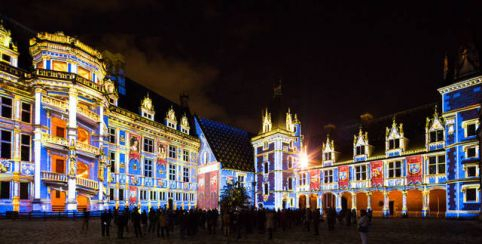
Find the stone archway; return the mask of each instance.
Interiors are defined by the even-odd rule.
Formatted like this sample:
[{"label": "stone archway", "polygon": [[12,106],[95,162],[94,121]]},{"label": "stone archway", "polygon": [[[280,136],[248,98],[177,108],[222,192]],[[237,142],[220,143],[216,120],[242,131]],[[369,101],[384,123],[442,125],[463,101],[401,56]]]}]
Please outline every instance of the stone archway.
[{"label": "stone archway", "polygon": [[409,217],[422,217],[423,203],[423,194],[420,190],[416,189],[412,189],[412,190],[407,191],[407,202],[406,200],[407,208],[407,213]]},{"label": "stone archway", "polygon": [[323,209],[325,210],[329,208],[337,209],[336,208],[336,198],[335,194],[334,194],[330,192],[327,192],[322,195],[322,197]]},{"label": "stone archway", "polygon": [[349,192],[343,192],[341,195],[341,203],[342,211],[351,211],[352,207],[352,194]]},{"label": "stone archway", "polygon": [[441,218],[445,217],[446,207],[446,190],[442,189],[434,189],[429,191],[429,215],[433,217],[436,217]]},{"label": "stone archway", "polygon": [[55,212],[61,212],[65,211],[66,201],[66,192],[54,189],[53,188],[50,192],[51,208],[52,211]]},{"label": "stone archway", "polygon": [[309,200],[309,206],[311,210],[316,210],[318,207],[318,198],[316,194],[311,194]]},{"label": "stone archway", "polygon": [[89,210],[90,208],[90,198],[84,195],[82,195],[78,194],[76,199],[77,203],[77,210],[81,212],[85,210]]},{"label": "stone archway", "polygon": [[391,216],[398,217],[402,216],[403,202],[403,193],[399,190],[393,190],[388,193],[389,200],[388,206],[389,210],[389,215]]},{"label": "stone archway", "polygon": [[357,192],[355,198],[356,196],[356,207],[357,211],[359,211],[363,209],[367,210],[368,206],[367,195],[365,192]]},{"label": "stone archway", "polygon": [[372,215],[375,216],[382,217],[383,215],[384,197],[383,192],[379,191],[375,191],[371,193],[371,203]]},{"label": "stone archway", "polygon": [[306,195],[302,194],[300,195],[299,196],[298,202],[299,208],[300,209],[305,209],[306,207]]}]

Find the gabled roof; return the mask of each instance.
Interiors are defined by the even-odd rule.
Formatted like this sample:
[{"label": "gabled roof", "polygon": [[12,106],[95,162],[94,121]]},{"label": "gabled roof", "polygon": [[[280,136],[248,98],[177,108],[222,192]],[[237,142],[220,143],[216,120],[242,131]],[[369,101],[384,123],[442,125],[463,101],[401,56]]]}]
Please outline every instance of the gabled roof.
[{"label": "gabled roof", "polygon": [[125,80],[125,95],[120,93],[119,92],[118,107],[128,110],[139,115],[140,115],[140,109],[142,100],[148,95],[152,102],[153,107],[155,112],[154,121],[165,124],[165,119],[167,113],[171,107],[174,109],[177,119],[178,125],[180,125],[181,119],[184,114],[187,116],[189,122],[190,130],[189,134],[195,136],[195,129],[193,117],[190,112],[188,108],[182,107],[178,104],[168,99],[149,89],[135,81],[131,79],[126,77]]},{"label": "gabled roof", "polygon": [[354,135],[358,133],[361,125],[363,132],[368,132],[368,140],[370,145],[373,146],[371,157],[385,155],[385,145],[386,127],[391,128],[393,120],[394,118],[398,126],[401,122],[403,125],[404,135],[408,140],[406,151],[423,148],[425,147],[425,135],[426,117],[433,118],[435,103],[425,105],[377,118],[372,119],[364,122],[346,125],[336,129],[330,137],[334,139],[335,151],[340,153],[338,157],[337,162],[345,161],[353,159],[353,145]]},{"label": "gabled roof", "polygon": [[227,125],[223,123],[202,118],[196,116],[196,120],[198,121],[202,131],[206,138],[212,151],[216,158],[221,164],[223,168],[235,169],[245,171],[254,171],[254,152],[251,143],[251,134],[244,130]]}]

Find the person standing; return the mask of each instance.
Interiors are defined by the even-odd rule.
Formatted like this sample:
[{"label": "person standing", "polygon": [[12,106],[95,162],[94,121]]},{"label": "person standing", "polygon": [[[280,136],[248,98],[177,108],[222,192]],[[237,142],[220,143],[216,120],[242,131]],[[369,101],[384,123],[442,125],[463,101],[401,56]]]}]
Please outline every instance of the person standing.
[{"label": "person standing", "polygon": [[136,238],[141,237],[142,237],[141,222],[141,214],[140,216],[139,211],[136,206],[133,210],[132,216],[132,220],[134,228],[134,230]]},{"label": "person standing", "polygon": [[363,210],[360,210],[360,215],[361,217],[358,223],[358,229],[360,236],[362,244],[367,244],[367,235],[369,222],[366,210],[365,209],[361,209]]},{"label": "person standing", "polygon": [[119,239],[123,239],[124,226],[126,221],[125,220],[125,213],[126,212],[122,213],[117,216],[117,220],[116,222],[118,230],[117,234],[117,238]]},{"label": "person standing", "polygon": [[149,223],[148,232],[150,233],[154,232],[158,218],[158,216],[156,216],[156,211],[151,207],[148,218],[149,218]]},{"label": "person standing", "polygon": [[315,233],[315,235],[319,235],[319,227],[320,213],[319,209],[315,209],[317,210],[313,211],[312,218],[314,231]]},{"label": "person standing", "polygon": [[84,217],[82,227],[82,233],[85,229],[85,232],[89,232],[88,231],[90,216],[90,212],[86,210],[88,209],[86,208],[84,208],[83,211],[83,215]]},{"label": "person standing", "polygon": [[268,239],[271,240],[272,240],[273,236],[274,220],[274,213],[271,211],[267,211],[266,214],[266,228],[268,232]]},{"label": "person standing", "polygon": [[225,211],[222,216],[222,222],[223,226],[224,234],[226,237],[229,237],[230,233],[231,217],[229,212],[227,211]]},{"label": "person standing", "polygon": [[112,217],[109,211],[108,213],[107,210],[103,210],[105,211],[101,214],[101,228],[102,236],[109,236],[110,223],[112,218]]},{"label": "person standing", "polygon": [[334,227],[336,219],[336,214],[333,208],[329,207],[327,213],[327,218],[328,230],[330,231],[334,231]]},{"label": "person standing", "polygon": [[142,229],[142,233],[144,233],[144,235],[147,231],[148,218],[146,210],[144,210],[146,209],[142,210],[141,217]]}]

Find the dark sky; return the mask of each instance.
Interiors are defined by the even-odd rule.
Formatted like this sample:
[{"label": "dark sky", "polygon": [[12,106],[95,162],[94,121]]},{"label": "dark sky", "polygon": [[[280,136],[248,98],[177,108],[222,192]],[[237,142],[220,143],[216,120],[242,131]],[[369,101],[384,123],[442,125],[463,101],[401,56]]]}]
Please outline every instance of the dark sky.
[{"label": "dark sky", "polygon": [[273,84],[282,78],[284,95],[302,120],[305,137],[310,138],[319,137],[326,123],[340,124],[357,121],[360,114],[368,112],[378,116],[441,100],[435,88],[442,86],[442,61],[445,53],[455,49],[458,38],[470,22],[478,36],[482,33],[481,6],[474,1],[452,1],[446,4],[439,1],[416,1],[413,5],[408,1],[357,1],[342,4],[337,1],[246,1],[185,1],[181,0],[169,1],[139,0],[130,2],[119,0],[27,1],[17,0],[2,2],[0,12],[37,31],[64,31],[67,35],[77,36],[94,47],[122,53],[126,59],[127,75],[173,100],[178,101],[178,95],[185,90],[191,95],[190,104],[193,110],[202,116],[232,124],[254,132],[259,130],[261,109],[271,100]]}]

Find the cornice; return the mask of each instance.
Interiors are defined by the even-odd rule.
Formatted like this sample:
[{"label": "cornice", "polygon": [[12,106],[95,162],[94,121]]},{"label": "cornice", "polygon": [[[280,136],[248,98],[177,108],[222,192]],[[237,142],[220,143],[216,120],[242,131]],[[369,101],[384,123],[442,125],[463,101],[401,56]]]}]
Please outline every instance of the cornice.
[{"label": "cornice", "polygon": [[450,92],[462,89],[468,87],[476,85],[481,83],[482,81],[482,76],[478,76],[467,80],[460,81],[450,85],[437,89],[439,92],[439,93],[443,95],[449,92]]}]

